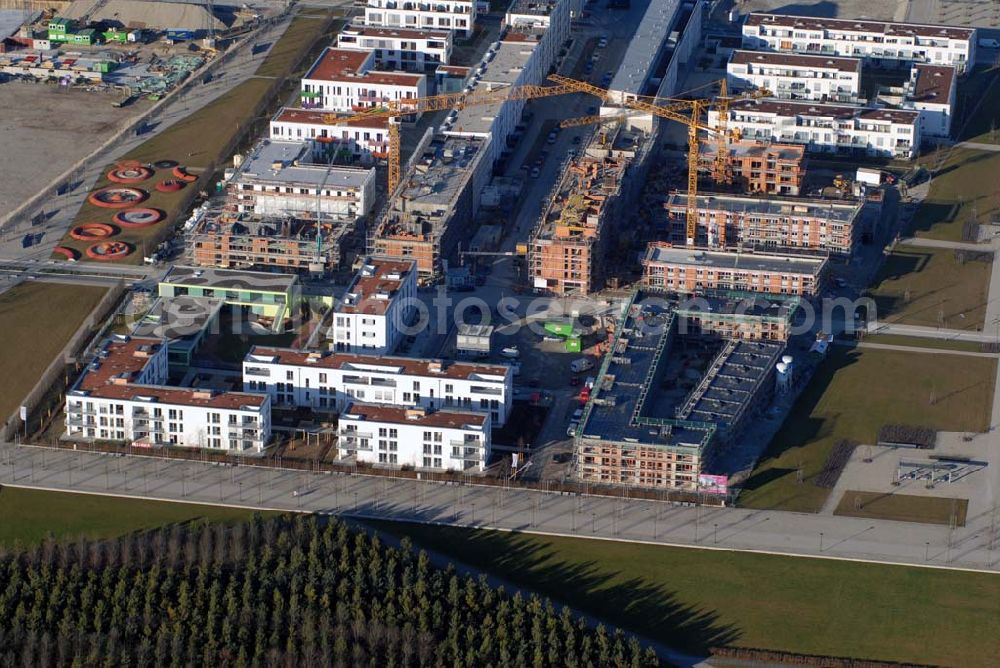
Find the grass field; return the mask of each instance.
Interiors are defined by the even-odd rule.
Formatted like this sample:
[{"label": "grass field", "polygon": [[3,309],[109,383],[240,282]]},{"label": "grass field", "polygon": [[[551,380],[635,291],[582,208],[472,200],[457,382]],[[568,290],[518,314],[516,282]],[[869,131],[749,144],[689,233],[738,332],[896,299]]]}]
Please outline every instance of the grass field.
[{"label": "grass field", "polygon": [[984,323],[991,267],[989,261],[958,261],[955,250],[900,245],[884,261],[869,293],[876,302],[879,320],[924,326],[972,330],[981,330]]},{"label": "grass field", "polygon": [[296,67],[302,57],[312,46],[318,38],[322,36],[326,22],[332,14],[329,12],[312,10],[308,15],[300,15],[293,19],[291,23],[282,36],[277,42],[256,72],[256,76],[284,78]]},{"label": "grass field", "polygon": [[637,544],[386,523],[371,523],[398,535],[409,535],[416,543],[534,590],[620,626],[684,650],[699,652],[710,646],[728,644],[796,652],[960,666],[989,666],[1000,652],[1000,579],[996,576],[824,560],[652,546]]},{"label": "grass field", "polygon": [[970,341],[939,339],[888,334],[866,335],[863,340],[864,343],[869,343],[883,345],[903,346],[915,348],[935,349],[965,352],[982,352],[981,343]]},{"label": "grass field", "polygon": [[[852,439],[862,443],[874,443],[880,426],[891,423],[925,426],[941,430],[981,432],[987,430],[997,360],[957,355],[914,353],[834,346],[819,368],[748,480],[739,498],[740,504],[749,507],[818,512],[830,491],[816,486],[811,481],[822,468],[832,447],[841,439]],[[801,467],[803,482],[797,482],[797,472]]]},{"label": "grass field", "polygon": [[1000,71],[992,69],[988,70],[979,69],[960,82],[957,100],[958,112],[954,126],[958,131],[959,140],[981,143],[1000,144]]},{"label": "grass field", "polygon": [[961,526],[965,525],[968,507],[968,499],[917,496],[919,495],[887,494],[850,490],[846,490],[836,508],[833,514],[854,517]]},{"label": "grass field", "polygon": [[0,422],[14,412],[48,366],[65,345],[75,331],[106,293],[106,288],[52,283],[28,282],[14,287],[0,295],[0,336],[5,344],[0,347],[0,369],[3,373],[3,382],[0,386]]},{"label": "grass field", "polygon": [[1000,191],[995,186],[994,175],[1000,171],[1000,153],[966,148],[945,149],[947,157],[943,165],[938,166],[941,153],[933,153],[920,160],[931,169],[938,168],[932,180],[927,198],[922,202],[913,220],[913,229],[916,236],[955,241],[961,241],[963,224],[974,218],[981,223],[988,222],[993,214],[1000,213]]},{"label": "grass field", "polygon": [[82,536],[93,538],[112,537],[173,523],[200,520],[234,522],[247,519],[254,513],[246,510],[202,505],[151,501],[102,496],[3,487],[0,491],[0,544],[9,547],[16,541],[23,546],[36,544],[51,534],[57,538],[71,538]]}]

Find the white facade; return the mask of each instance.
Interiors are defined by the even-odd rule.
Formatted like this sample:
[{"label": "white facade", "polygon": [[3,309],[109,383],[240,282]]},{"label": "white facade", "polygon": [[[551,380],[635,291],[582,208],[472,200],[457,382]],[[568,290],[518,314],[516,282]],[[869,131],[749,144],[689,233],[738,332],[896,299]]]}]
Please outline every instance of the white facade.
[{"label": "white facade", "polygon": [[922,137],[949,137],[957,93],[957,76],[954,68],[949,66],[939,66],[918,64],[912,68],[910,78],[906,86],[905,98],[902,105],[905,109],[912,109],[919,112]]},{"label": "white facade", "polygon": [[[492,44],[473,72],[471,83],[472,89],[493,89],[511,86],[538,85],[543,83],[562,45],[569,35],[570,7],[568,0],[538,4],[532,9],[535,13],[507,14],[507,30],[498,43]],[[511,100],[487,106],[472,106],[452,113],[441,127],[442,134],[449,136],[470,136],[490,138],[488,166],[492,166],[500,157],[507,144],[507,139],[515,130],[524,108],[525,100]],[[520,3],[515,3],[511,9],[517,8]]]},{"label": "white facade", "polygon": [[[738,101],[733,103],[730,110],[728,127],[732,130],[739,130],[743,139],[767,142],[804,144],[809,152],[850,154],[859,153],[870,156],[910,159],[916,156],[921,140],[918,112],[911,111],[765,99],[753,101]],[[718,123],[718,111],[714,109],[709,112],[709,125]]]},{"label": "white facade", "polygon": [[859,101],[861,78],[861,61],[856,59],[795,54],[735,50],[727,65],[727,77],[729,85],[736,90],[768,90],[772,96],[781,99],[796,99],[843,103],[854,103]]},{"label": "white facade", "polygon": [[477,8],[475,0],[430,0],[426,1],[408,0],[369,0],[365,9],[365,23],[370,26],[427,30],[449,30],[464,38],[472,36],[477,16]]},{"label": "white facade", "polygon": [[312,143],[314,160],[329,157],[343,151],[349,152],[351,156],[365,164],[388,156],[389,137],[388,118],[370,118],[350,123],[339,121],[334,113],[305,109],[283,108],[270,121],[270,137],[274,140],[308,141]]},{"label": "white facade", "polygon": [[305,107],[344,113],[380,106],[387,102],[423,97],[427,95],[427,78],[424,74],[379,71],[375,69],[375,56],[373,52],[344,49],[327,48],[302,79],[300,93]]},{"label": "white facade", "polygon": [[337,49],[354,49],[374,52],[376,66],[416,72],[426,72],[434,70],[438,65],[446,65],[450,63],[452,48],[452,35],[451,31],[411,30],[347,24],[337,38]]},{"label": "white facade", "polygon": [[355,403],[339,417],[337,451],[340,459],[355,458],[360,462],[390,466],[410,466],[421,469],[468,471],[484,471],[491,453],[491,433],[489,414],[452,411],[428,411]]},{"label": "white facade", "polygon": [[336,351],[388,354],[394,351],[403,335],[408,319],[416,308],[417,293],[416,266],[410,261],[368,258],[353,279],[344,296],[334,309],[331,335]]},{"label": "white facade", "polygon": [[500,427],[507,422],[513,401],[513,375],[509,366],[461,362],[443,362],[434,360],[258,347],[252,349],[243,362],[243,380],[245,391],[267,393],[273,405],[311,408],[318,411],[341,412],[354,401],[401,407],[421,407],[429,409],[458,409],[490,413],[492,424]]},{"label": "white facade", "polygon": [[66,396],[65,405],[66,436],[71,439],[125,442],[144,447],[175,445],[189,447],[220,449],[247,454],[263,452],[271,436],[270,398],[264,395],[167,386],[167,344],[159,339],[116,337],[106,343]]},{"label": "white facade", "polygon": [[243,163],[229,185],[239,212],[252,213],[260,216],[315,215],[331,216],[347,219],[356,219],[368,214],[374,204],[375,194],[376,170],[372,168],[344,167],[300,162],[313,152],[308,142],[263,140]]},{"label": "white facade", "polygon": [[916,62],[955,66],[962,73],[975,63],[976,29],[947,26],[882,22],[866,20],[843,20],[758,13],[750,13],[743,25],[743,44],[747,49],[820,54],[862,58],[876,66],[903,66]]}]

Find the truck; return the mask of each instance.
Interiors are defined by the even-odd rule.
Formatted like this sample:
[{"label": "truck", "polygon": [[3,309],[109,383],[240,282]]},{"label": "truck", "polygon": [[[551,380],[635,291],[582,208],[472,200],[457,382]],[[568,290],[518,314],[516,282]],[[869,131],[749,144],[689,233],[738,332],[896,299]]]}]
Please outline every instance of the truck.
[{"label": "truck", "polygon": [[580,373],[592,369],[594,366],[594,362],[586,358],[579,358],[570,363],[570,368],[573,373]]}]

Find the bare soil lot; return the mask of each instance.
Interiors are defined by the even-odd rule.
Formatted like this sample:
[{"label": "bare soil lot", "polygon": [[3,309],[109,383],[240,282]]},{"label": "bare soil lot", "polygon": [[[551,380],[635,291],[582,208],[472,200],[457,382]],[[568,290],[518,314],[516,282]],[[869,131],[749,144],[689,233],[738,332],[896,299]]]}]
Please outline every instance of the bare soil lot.
[{"label": "bare soil lot", "polygon": [[0,141],[5,159],[0,161],[0,216],[6,214],[100,144],[119,127],[138,115],[152,103],[144,100],[121,109],[112,108],[113,97],[107,94],[79,89],[61,90],[55,85],[9,82],[0,84]]}]

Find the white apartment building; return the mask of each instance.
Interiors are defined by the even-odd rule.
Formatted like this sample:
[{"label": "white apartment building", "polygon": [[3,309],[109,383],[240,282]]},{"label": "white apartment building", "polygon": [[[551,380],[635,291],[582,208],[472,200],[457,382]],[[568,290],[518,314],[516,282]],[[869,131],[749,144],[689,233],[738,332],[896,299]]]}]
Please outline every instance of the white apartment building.
[{"label": "white apartment building", "polygon": [[250,454],[263,452],[271,436],[270,399],[267,395],[165,386],[168,376],[167,343],[159,339],[115,336],[104,344],[99,352],[67,394],[65,402],[65,424],[67,438],[89,441],[95,440],[125,442],[139,447],[178,446],[218,449]]},{"label": "white apartment building", "polygon": [[421,469],[467,471],[484,471],[491,453],[491,431],[489,414],[454,411],[431,411],[420,408],[406,408],[356,403],[350,406],[339,418],[337,452],[340,459],[354,458],[360,462],[390,466],[410,466]]},{"label": "white apartment building", "polygon": [[750,13],[742,27],[744,48],[752,49],[862,58],[870,64],[881,67],[907,66],[911,63],[919,62],[956,67],[959,72],[964,72],[974,64],[978,32],[973,28],[846,19],[819,18],[761,13]]},{"label": "white apartment building", "polygon": [[427,30],[409,30],[400,28],[382,27],[348,24],[343,29],[337,38],[337,48],[370,51],[374,53],[376,66],[380,68],[389,68],[415,72],[433,72],[437,66],[449,64],[452,50],[452,35],[451,31]]},{"label": "white apartment building", "polygon": [[334,309],[331,336],[336,351],[389,354],[397,347],[409,319],[416,309],[417,292],[416,267],[413,261],[369,257],[364,261],[341,300]]},{"label": "white apartment building", "polygon": [[402,407],[421,407],[431,410],[470,410],[490,413],[492,425],[503,426],[509,417],[513,401],[513,375],[510,366],[320,351],[305,351],[255,346],[243,361],[243,386],[246,391],[266,393],[274,406],[302,407],[324,412],[343,412],[353,401]]},{"label": "white apartment building", "polygon": [[364,18],[365,23],[370,26],[427,30],[449,30],[464,38],[472,37],[477,16],[476,0],[368,0]]},{"label": "white apartment building", "polygon": [[272,140],[310,141],[313,152],[312,158],[316,160],[328,159],[346,150],[352,158],[359,160],[364,164],[369,164],[376,159],[383,159],[388,156],[389,136],[389,120],[385,118],[367,118],[349,123],[339,120],[336,114],[322,111],[286,107],[278,111],[270,122],[270,136]]},{"label": "white apartment building", "polygon": [[239,212],[268,217],[295,216],[320,216],[354,220],[369,213],[375,200],[376,169],[372,168],[348,167],[306,162],[314,153],[309,142],[301,141],[262,140],[243,162],[229,183],[228,187]]},{"label": "white apartment building", "polygon": [[302,79],[300,95],[304,107],[344,113],[380,106],[387,102],[423,97],[427,95],[427,82],[425,74],[380,71],[375,69],[375,52],[333,48],[326,49]]},{"label": "white apartment building", "polygon": [[[728,128],[740,131],[744,139],[766,142],[804,144],[809,152],[911,159],[916,156],[921,140],[919,113],[911,110],[888,109],[771,99],[734,101],[730,107]],[[709,125],[718,123],[718,110],[709,111]]]},{"label": "white apartment building", "polygon": [[822,102],[855,103],[859,101],[861,80],[861,60],[852,58],[818,56],[789,53],[760,52],[735,49],[727,65],[727,77],[729,85],[736,90],[768,90],[773,97],[784,99],[814,100]]},{"label": "white apartment building", "polygon": [[957,79],[955,67],[918,64],[911,69],[910,77],[905,87],[905,97],[902,104],[904,108],[918,111],[922,137],[949,137],[957,93]]},{"label": "white apartment building", "polygon": [[[558,2],[537,2],[532,9],[520,2],[513,4],[512,11],[523,4],[522,14],[508,14],[509,24],[499,41],[491,45],[473,72],[470,84],[474,89],[491,90],[506,87],[543,84],[558,52],[568,35],[570,19],[568,0]],[[508,100],[490,105],[476,105],[452,112],[441,126],[441,133],[447,136],[489,138],[489,165],[495,164],[507,145],[507,139],[514,131],[521,117],[525,104],[525,100]]]}]

